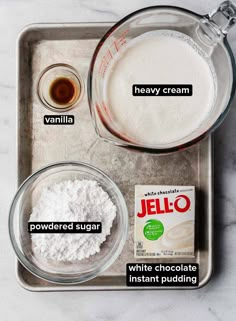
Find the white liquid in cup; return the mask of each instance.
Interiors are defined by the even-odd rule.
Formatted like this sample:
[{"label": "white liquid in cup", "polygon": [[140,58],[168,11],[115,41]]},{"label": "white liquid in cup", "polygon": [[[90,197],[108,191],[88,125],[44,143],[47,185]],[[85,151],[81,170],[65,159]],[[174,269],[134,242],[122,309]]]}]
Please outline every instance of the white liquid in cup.
[{"label": "white liquid in cup", "polygon": [[[214,106],[216,94],[216,79],[213,65],[200,48],[191,38],[179,32],[166,30],[159,30],[146,33],[130,41],[124,51],[117,55],[108,68],[105,75],[105,92],[104,92],[106,104],[109,108],[114,122],[120,133],[124,133],[131,141],[150,146],[155,145],[169,144],[186,138],[199,128],[199,127],[208,117]],[[132,84],[192,84],[193,88],[193,96],[132,96]]]}]

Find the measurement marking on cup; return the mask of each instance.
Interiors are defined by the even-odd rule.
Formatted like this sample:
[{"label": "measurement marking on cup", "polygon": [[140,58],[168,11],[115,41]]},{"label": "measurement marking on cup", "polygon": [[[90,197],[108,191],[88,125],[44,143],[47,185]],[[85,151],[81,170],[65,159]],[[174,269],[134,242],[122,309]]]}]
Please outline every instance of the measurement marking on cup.
[{"label": "measurement marking on cup", "polygon": [[103,78],[104,76],[106,71],[111,61],[116,53],[120,51],[121,47],[126,44],[126,39],[125,37],[129,31],[129,29],[127,29],[115,40],[113,41],[111,45],[105,53],[102,58],[98,69],[99,74],[101,74]]},{"label": "measurement marking on cup", "polygon": [[133,96],[192,96],[193,92],[192,85],[190,84],[181,85],[175,84],[134,84],[132,87],[132,92]]}]

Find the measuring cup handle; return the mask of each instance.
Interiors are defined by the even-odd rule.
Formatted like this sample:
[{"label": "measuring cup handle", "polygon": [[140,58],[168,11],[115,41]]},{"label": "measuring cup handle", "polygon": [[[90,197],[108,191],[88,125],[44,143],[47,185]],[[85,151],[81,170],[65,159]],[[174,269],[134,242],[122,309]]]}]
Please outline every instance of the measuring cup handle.
[{"label": "measuring cup handle", "polygon": [[219,6],[219,7],[214,10],[210,13],[205,15],[201,20],[201,26],[204,31],[212,41],[219,41],[225,36],[226,36],[229,31],[234,25],[236,22],[236,6],[230,1],[223,1]]}]

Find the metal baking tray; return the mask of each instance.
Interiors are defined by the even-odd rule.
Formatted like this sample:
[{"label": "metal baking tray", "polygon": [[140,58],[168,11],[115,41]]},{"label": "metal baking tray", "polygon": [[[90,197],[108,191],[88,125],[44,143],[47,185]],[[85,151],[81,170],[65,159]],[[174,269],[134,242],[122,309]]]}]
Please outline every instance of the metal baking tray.
[{"label": "metal baking tray", "polygon": [[[84,96],[78,107],[67,113],[75,115],[75,124],[71,126],[44,126],[43,121],[43,115],[52,113],[40,104],[36,94],[36,84],[39,73],[46,67],[52,64],[62,62],[71,65],[77,69],[84,82],[85,88],[89,64],[96,45],[100,39],[112,24],[108,23],[75,23],[71,24],[39,24],[31,25],[23,30],[18,40],[18,99],[17,103],[18,125],[18,185],[31,173],[52,162],[70,160],[87,162],[98,167],[110,176],[117,184],[125,197],[129,211],[129,235],[125,247],[116,262],[106,271],[101,275],[90,281],[80,284],[71,286],[54,284],[40,279],[29,272],[18,262],[16,272],[19,283],[26,289],[34,291],[98,290],[133,289],[126,286],[126,263],[139,262],[154,262],[199,263],[200,273],[200,287],[206,284],[210,277],[212,269],[212,143],[211,136],[190,149],[169,155],[159,156],[135,152],[107,143],[98,138],[92,125],[86,94],[86,87]],[[196,259],[134,259],[133,232],[134,216],[134,186],[137,184],[195,185],[197,190],[196,231]],[[156,289],[165,289],[165,287],[152,287]],[[142,287],[141,289],[150,289],[150,287]]]}]

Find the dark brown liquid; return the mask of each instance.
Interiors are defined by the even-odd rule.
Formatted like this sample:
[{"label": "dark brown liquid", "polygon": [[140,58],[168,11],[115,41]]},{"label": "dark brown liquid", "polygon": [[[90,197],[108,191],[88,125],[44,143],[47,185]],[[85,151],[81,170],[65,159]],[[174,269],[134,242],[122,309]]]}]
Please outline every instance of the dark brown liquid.
[{"label": "dark brown liquid", "polygon": [[70,103],[73,103],[79,95],[79,89],[77,84],[72,80],[68,78],[62,77],[58,78],[53,81],[50,87],[50,95],[53,101],[57,104],[62,105],[66,105]]}]

